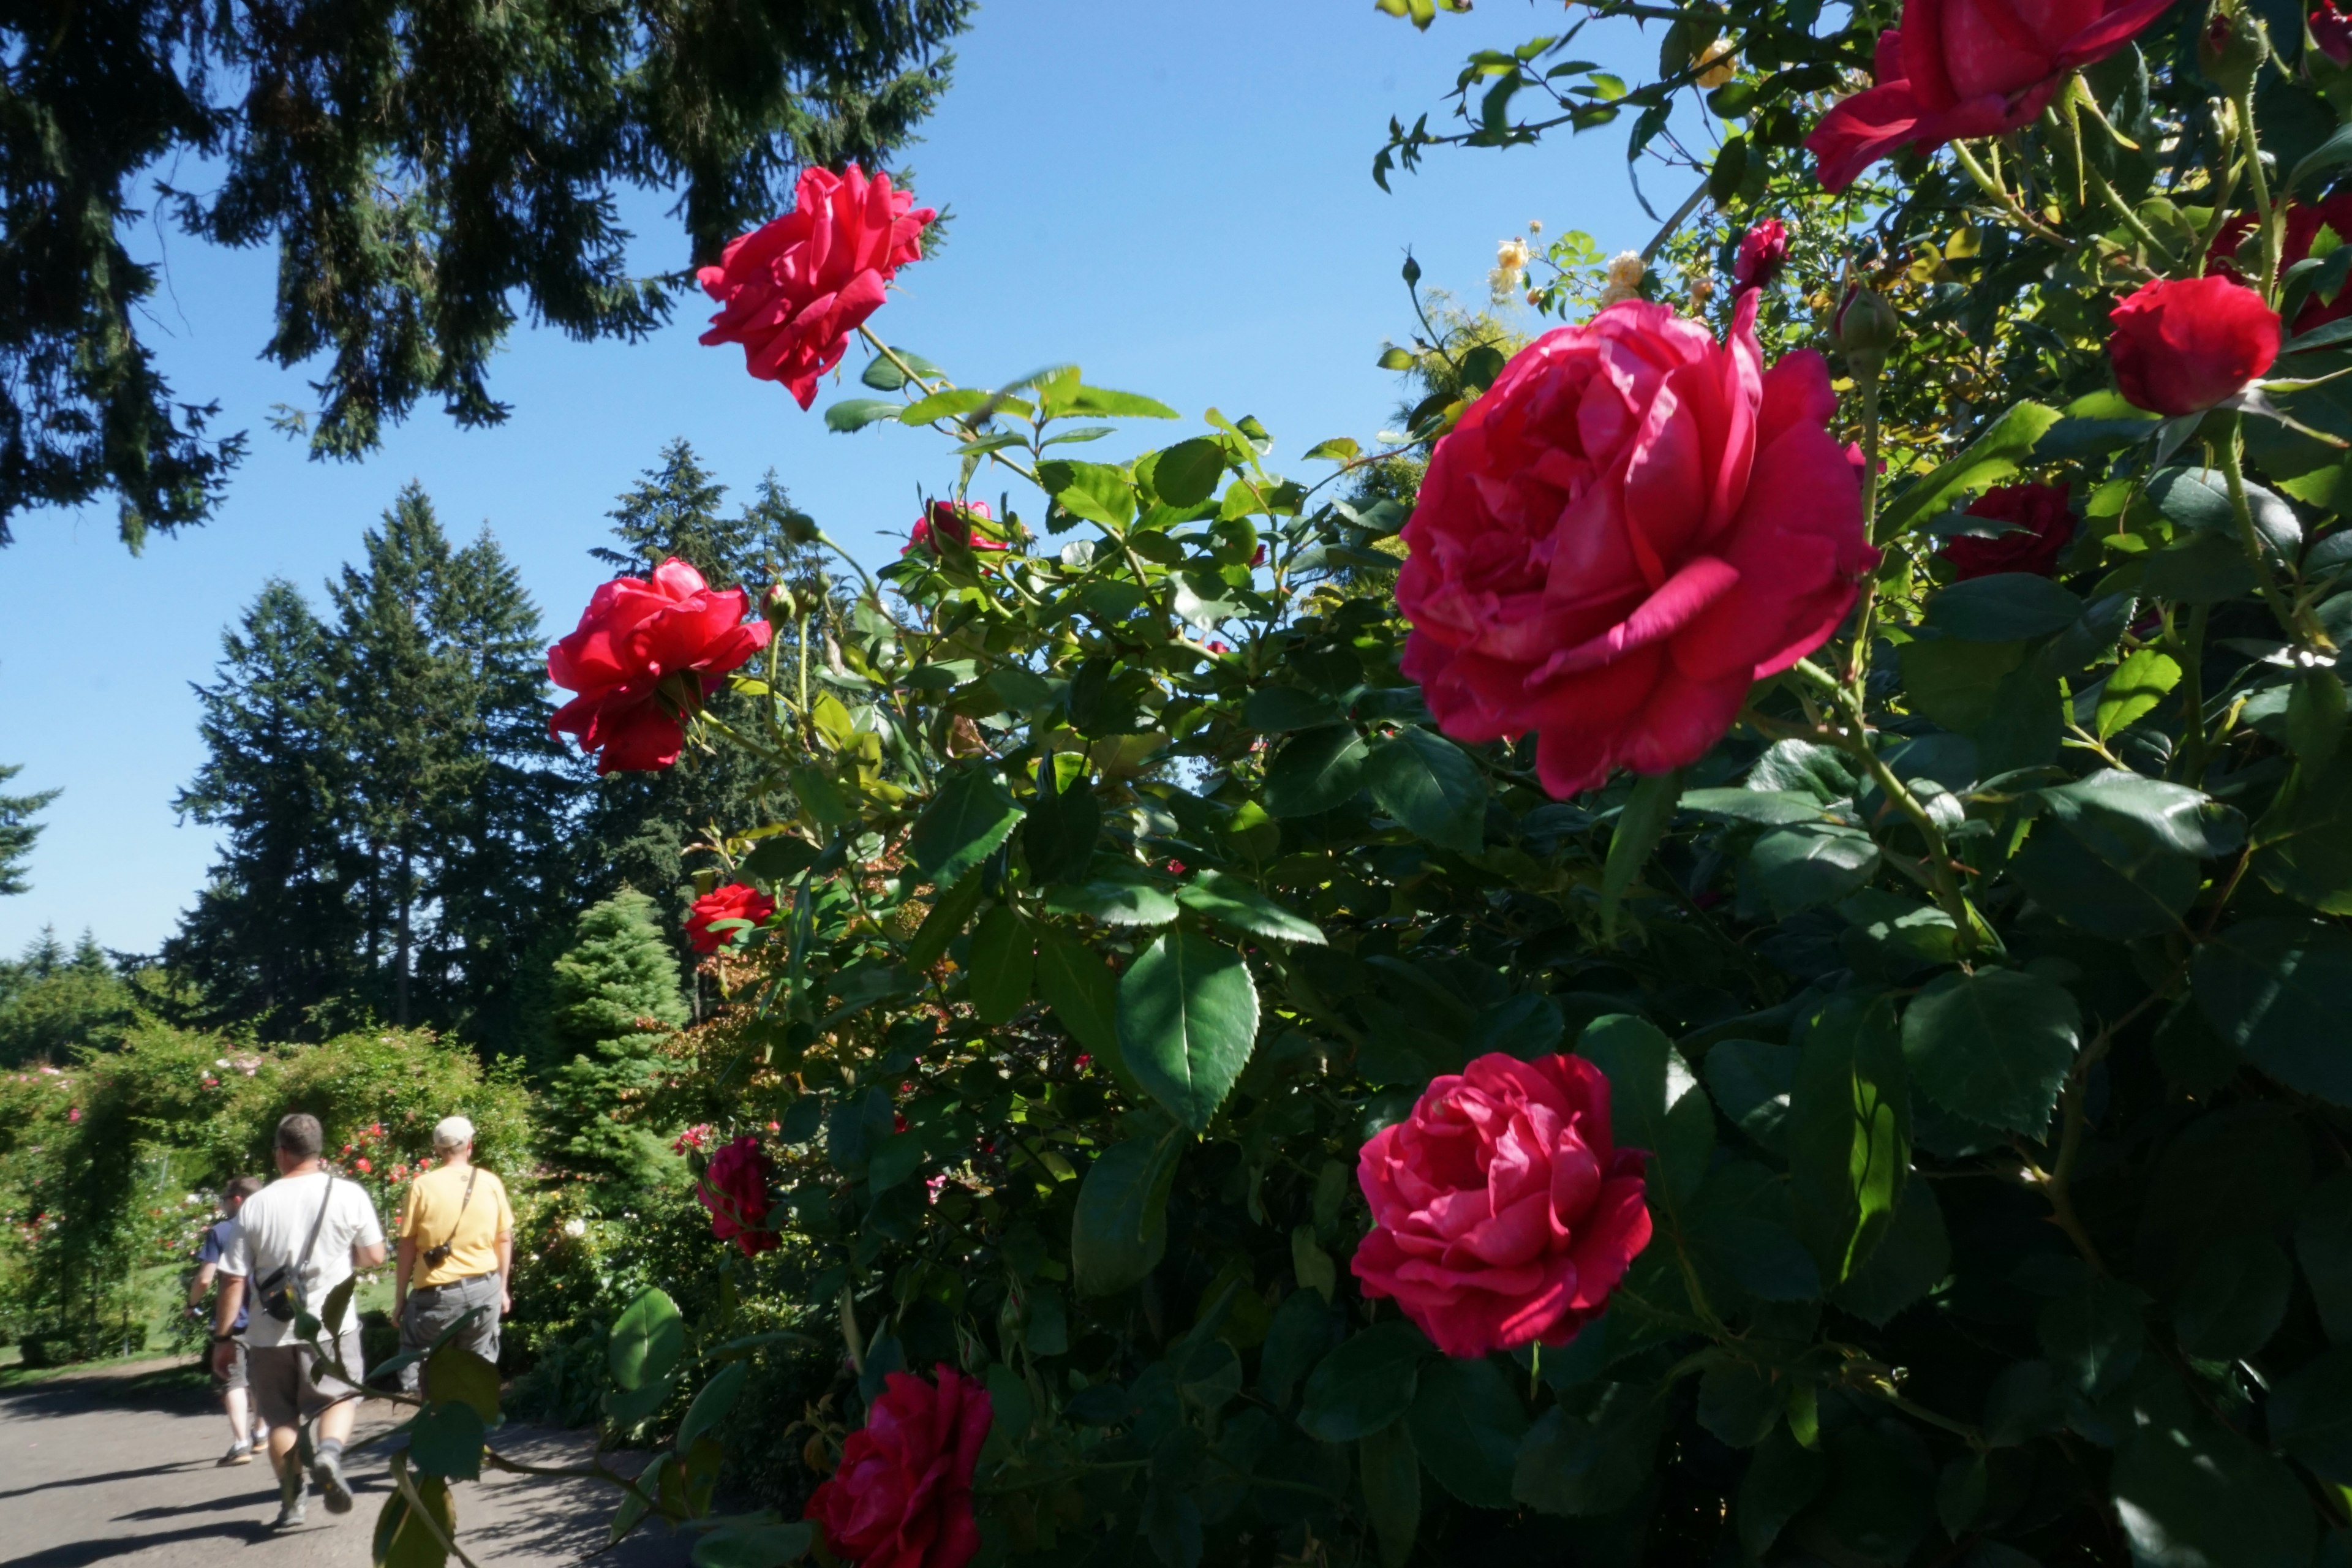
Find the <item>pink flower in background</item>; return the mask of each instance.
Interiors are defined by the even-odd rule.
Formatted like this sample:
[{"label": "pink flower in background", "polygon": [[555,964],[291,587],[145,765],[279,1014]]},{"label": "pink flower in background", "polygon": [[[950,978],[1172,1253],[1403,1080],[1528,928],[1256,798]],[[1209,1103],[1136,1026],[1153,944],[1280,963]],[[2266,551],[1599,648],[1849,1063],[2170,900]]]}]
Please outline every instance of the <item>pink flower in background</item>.
[{"label": "pink flower in background", "polygon": [[731,944],[738,945],[749,933],[745,928],[733,927],[722,931],[711,929],[716,921],[740,919],[751,921],[755,926],[773,914],[778,905],[773,898],[745,884],[730,882],[694,900],[685,925],[691,946],[699,953],[709,954]]},{"label": "pink flower in background", "polygon": [[1900,26],[1885,30],[1876,42],[1874,86],[1831,107],[1805,143],[1819,159],[1819,178],[1832,191],[1844,190],[1867,166],[1907,146],[1926,153],[1957,139],[1991,136],[2022,129],[2037,121],[2073,71],[2111,55],[2169,8],[2174,0],[1906,0]]},{"label": "pink flower in background", "polygon": [[971,1478],[993,1418],[990,1397],[976,1381],[939,1364],[936,1385],[913,1373],[895,1373],[885,1377],[885,1391],[868,1410],[866,1426],[846,1439],[839,1467],[810,1497],[805,1516],[819,1526],[829,1552],[866,1568],[961,1568],[976,1555],[982,1543],[971,1504]]},{"label": "pink flower in background", "polygon": [[713,1236],[723,1241],[732,1240],[746,1257],[777,1247],[781,1239],[769,1225],[769,1184],[775,1172],[772,1162],[754,1136],[744,1133],[713,1154],[697,1190],[698,1200],[711,1213]]},{"label": "pink flower in background", "polygon": [[1734,281],[1738,288],[1769,288],[1785,267],[1789,252],[1788,226],[1779,217],[1767,217],[1746,232],[1739,244],[1734,268]]},{"label": "pink flower in background", "polygon": [[694,566],[675,558],[665,561],[648,578],[621,577],[598,587],[574,631],[549,649],[549,676],[553,684],[578,694],[551,718],[551,732],[575,734],[584,751],[596,754],[599,775],[623,771],[657,771],[674,764],[683,742],[683,721],[734,670],[767,644],[772,630],[764,621],[745,622],[751,602],[744,589],[711,590]]},{"label": "pink flower in background", "polygon": [[697,279],[721,307],[699,340],[703,344],[740,343],[752,376],[782,383],[804,410],[813,403],[819,377],[841,363],[850,337],[885,301],[887,287],[900,268],[921,258],[920,233],[935,216],[935,208],[913,208],[911,195],[893,188],[887,174],[868,177],[853,163],[839,175],[822,168],[806,168],[797,181],[793,210],[727,245],[718,265],[699,268]]},{"label": "pink flower in background", "polygon": [[930,502],[924,516],[918,519],[900,554],[904,554],[917,545],[927,545],[936,550],[941,539],[975,551],[1003,552],[1011,548],[1007,542],[975,532],[971,526],[972,520],[993,521],[989,505],[983,501],[959,502],[942,500]]},{"label": "pink flower in background", "polygon": [[2025,573],[2046,576],[2053,574],[2059,558],[2073,537],[2074,524],[2067,489],[2062,486],[2027,483],[1993,487],[1966,509],[1968,516],[2016,524],[2016,531],[1992,537],[1957,537],[1948,542],[1940,552],[1955,569],[1956,581],[2006,573]]},{"label": "pink flower in background", "polygon": [[1445,733],[1471,744],[1537,732],[1538,777],[1559,797],[1601,784],[1616,766],[1660,773],[1698,759],[1731,726],[1753,681],[1788,668],[1831,637],[1879,555],[1864,538],[1857,458],[1828,434],[1836,401],[1823,361],[1806,350],[1765,369],[1754,329],[1759,294],[1743,294],[1727,342],[1663,305],[1631,300],[1529,343],[1436,447],[1410,523],[1397,602],[1412,626],[1402,660]]},{"label": "pink flower in background", "polygon": [[1534,1342],[1562,1345],[1598,1312],[1653,1231],[1643,1197],[1643,1152],[1612,1146],[1609,1081],[1584,1058],[1557,1054],[1528,1062],[1496,1052],[1431,1081],[1407,1120],[1379,1131],[1360,1150],[1358,1177],[1374,1219],[1350,1266],[1369,1297],[1389,1297],[1448,1356],[1475,1357]]}]

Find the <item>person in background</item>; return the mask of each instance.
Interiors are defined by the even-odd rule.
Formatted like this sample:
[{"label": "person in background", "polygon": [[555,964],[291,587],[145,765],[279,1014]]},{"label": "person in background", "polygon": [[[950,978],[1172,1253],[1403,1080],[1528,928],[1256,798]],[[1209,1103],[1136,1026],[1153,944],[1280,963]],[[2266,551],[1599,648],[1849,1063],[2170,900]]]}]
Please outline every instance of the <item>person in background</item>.
[{"label": "person in background", "polygon": [[[394,1315],[403,1351],[423,1350],[469,1312],[477,1314],[452,1342],[496,1366],[500,1347],[500,1319],[512,1310],[513,1215],[500,1178],[472,1164],[474,1127],[468,1119],[455,1114],[436,1124],[434,1150],[442,1165],[415,1178],[406,1190],[397,1221]],[[419,1364],[412,1362],[403,1372],[404,1384],[413,1393],[418,1384]]]},{"label": "person in background", "polygon": [[[266,1428],[256,1422],[249,1410],[247,1347],[243,1339],[249,1314],[249,1304],[240,1308],[232,1328],[234,1358],[225,1373],[215,1367],[213,1378],[233,1432],[233,1445],[217,1463],[224,1466],[249,1464],[256,1443],[266,1439]],[[202,1303],[213,1291],[220,1263],[236,1233],[239,1210],[245,1200],[264,1186],[259,1177],[241,1176],[229,1182],[220,1196],[220,1219],[206,1229],[197,1254],[197,1268],[187,1290],[190,1311],[202,1314]]]},{"label": "person in background", "polygon": [[320,1157],[324,1136],[318,1118],[299,1111],[279,1121],[273,1151],[279,1177],[243,1203],[236,1233],[218,1265],[223,1282],[215,1310],[215,1367],[223,1371],[236,1357],[234,1323],[252,1295],[245,1352],[252,1396],[268,1427],[272,1467],[280,1478],[284,1499],[273,1529],[302,1524],[307,1510],[295,1451],[300,1423],[314,1420],[312,1478],[331,1513],[348,1513],[354,1502],[340,1461],[355,1420],[364,1370],[356,1313],[346,1307],[335,1321],[322,1322],[319,1338],[348,1377],[331,1370],[312,1375],[318,1353],[295,1335],[295,1320],[301,1311],[322,1317],[329,1296],[358,1269],[376,1267],[385,1259],[384,1237],[364,1190],[325,1171]]}]

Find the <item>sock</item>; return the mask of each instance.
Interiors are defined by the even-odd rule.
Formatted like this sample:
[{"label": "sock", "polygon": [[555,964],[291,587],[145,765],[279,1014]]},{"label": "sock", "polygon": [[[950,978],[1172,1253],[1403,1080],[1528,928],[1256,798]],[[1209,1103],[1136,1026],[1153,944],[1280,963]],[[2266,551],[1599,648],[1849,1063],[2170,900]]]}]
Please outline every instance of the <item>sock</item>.
[{"label": "sock", "polygon": [[315,1453],[319,1461],[339,1460],[343,1446],[342,1440],[328,1438],[320,1440],[316,1445]]}]

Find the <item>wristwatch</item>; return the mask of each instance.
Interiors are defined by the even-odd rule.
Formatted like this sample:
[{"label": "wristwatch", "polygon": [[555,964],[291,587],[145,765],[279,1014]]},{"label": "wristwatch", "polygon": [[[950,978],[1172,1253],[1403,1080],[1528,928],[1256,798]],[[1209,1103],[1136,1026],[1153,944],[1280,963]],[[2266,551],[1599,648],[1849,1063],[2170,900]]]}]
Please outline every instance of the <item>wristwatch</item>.
[{"label": "wristwatch", "polygon": [[234,1332],[223,1334],[215,1334],[211,1337],[211,1342],[216,1344],[233,1342],[236,1337]]}]

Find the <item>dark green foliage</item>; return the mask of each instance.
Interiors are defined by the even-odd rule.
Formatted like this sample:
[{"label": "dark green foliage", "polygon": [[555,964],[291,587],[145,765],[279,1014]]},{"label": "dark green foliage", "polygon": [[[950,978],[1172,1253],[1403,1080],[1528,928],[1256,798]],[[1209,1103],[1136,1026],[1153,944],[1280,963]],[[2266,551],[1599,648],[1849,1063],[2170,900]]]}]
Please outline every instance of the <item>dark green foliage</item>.
[{"label": "dark green foliage", "polygon": [[16,1068],[37,1060],[60,1064],[72,1059],[77,1048],[107,1047],[117,1043],[135,1020],[134,992],[87,931],[69,954],[52,931],[46,929],[16,963],[0,962],[0,1067]]},{"label": "dark green foliage", "polygon": [[[0,795],[0,896],[23,893],[28,886],[24,878],[23,863],[37,838],[42,827],[33,819],[61,793],[54,790],[28,795]],[[22,772],[22,764],[0,765],[0,784]]]},{"label": "dark green foliage", "polygon": [[667,1157],[662,1138],[641,1119],[653,1088],[663,1037],[688,1022],[677,961],[650,898],[626,889],[581,914],[569,946],[551,966],[538,1054],[545,1109],[547,1152],[568,1168],[593,1175],[625,1192],[644,1189],[676,1161]]},{"label": "dark green foliage", "polygon": [[[667,0],[609,8],[544,0],[489,11],[423,0],[383,7],[335,4],[293,16],[235,5],[212,12],[142,0],[75,6],[68,26],[44,6],[18,0],[0,9],[7,113],[0,128],[0,543],[16,511],[116,494],[126,542],[205,519],[245,444],[207,435],[216,406],[175,402],[138,332],[156,271],[131,260],[121,235],[143,216],[137,186],[158,167],[174,178],[183,154],[205,163],[199,189],[163,188],[160,202],[184,231],[230,246],[276,245],[281,279],[267,357],[289,367],[326,356],[311,450],[346,458],[365,453],[422,398],[437,399],[462,426],[497,423],[507,412],[488,389],[488,363],[519,313],[583,340],[639,337],[665,322],[684,291],[685,269],[782,208],[801,166],[887,159],[938,100],[951,59],[940,50],[967,22],[970,0],[762,0],[748,7]],[[632,277],[615,199],[628,186],[676,193],[685,235],[661,277]]]}]

